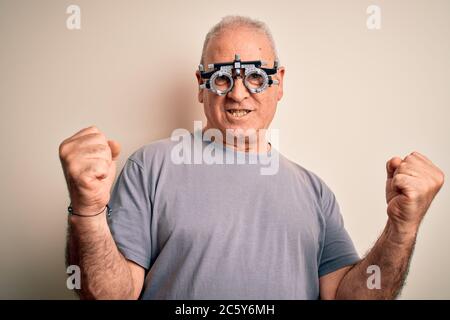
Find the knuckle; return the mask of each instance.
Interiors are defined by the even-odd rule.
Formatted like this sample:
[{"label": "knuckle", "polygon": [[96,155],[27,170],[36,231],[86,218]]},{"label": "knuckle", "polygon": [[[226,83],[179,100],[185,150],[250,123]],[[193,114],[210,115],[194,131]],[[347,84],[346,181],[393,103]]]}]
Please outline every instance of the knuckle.
[{"label": "knuckle", "polygon": [[405,170],[408,166],[409,165],[405,162],[401,162],[399,166],[400,171],[401,170]]},{"label": "knuckle", "polygon": [[445,180],[445,175],[443,171],[439,170],[438,177],[438,182],[439,186],[442,186],[444,184]]},{"label": "knuckle", "polygon": [[72,163],[68,163],[66,167],[66,171],[69,177],[75,177],[77,173],[78,169],[78,165]]},{"label": "knuckle", "polygon": [[100,132],[100,130],[96,127],[98,126],[92,125],[88,127],[85,129],[95,132]]},{"label": "knuckle", "polygon": [[96,139],[100,139],[106,143],[107,141],[105,134],[104,134],[101,132],[96,132],[93,137],[98,138]]},{"label": "knuckle", "polygon": [[73,163],[78,154],[77,150],[75,149],[70,152],[66,152],[64,158],[65,163],[69,164]]},{"label": "knuckle", "polygon": [[97,154],[104,153],[106,151],[108,151],[109,147],[105,145],[101,144],[94,144],[89,147],[89,153]]},{"label": "knuckle", "polygon": [[59,146],[58,150],[60,158],[64,158],[66,154],[66,145],[64,140]]}]

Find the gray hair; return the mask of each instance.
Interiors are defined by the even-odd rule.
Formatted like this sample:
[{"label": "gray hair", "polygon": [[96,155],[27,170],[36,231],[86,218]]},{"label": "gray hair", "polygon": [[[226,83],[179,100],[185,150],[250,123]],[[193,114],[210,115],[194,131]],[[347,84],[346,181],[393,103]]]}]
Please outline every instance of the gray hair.
[{"label": "gray hair", "polygon": [[278,60],[278,56],[274,40],[271,32],[268,27],[264,22],[248,17],[236,15],[230,15],[222,18],[220,22],[219,22],[210,29],[205,38],[203,45],[202,54],[201,58],[200,63],[203,64],[208,44],[212,38],[218,35],[226,29],[234,28],[239,27],[245,27],[253,29],[265,35],[268,39],[275,56],[275,60]]}]

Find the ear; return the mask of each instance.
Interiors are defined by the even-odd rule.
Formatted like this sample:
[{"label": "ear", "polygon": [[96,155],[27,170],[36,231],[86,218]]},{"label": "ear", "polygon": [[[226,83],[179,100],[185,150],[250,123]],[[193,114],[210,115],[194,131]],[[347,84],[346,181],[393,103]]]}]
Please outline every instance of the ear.
[{"label": "ear", "polygon": [[[198,88],[198,101],[201,103],[203,103],[203,93],[204,89]],[[197,81],[199,86],[203,83],[203,81],[200,75],[200,72],[197,70],[195,74],[196,74]]]},{"label": "ear", "polygon": [[276,78],[279,82],[278,86],[277,99],[279,102],[283,96],[283,81],[285,72],[285,68],[284,67],[280,67],[278,70],[276,77]]}]

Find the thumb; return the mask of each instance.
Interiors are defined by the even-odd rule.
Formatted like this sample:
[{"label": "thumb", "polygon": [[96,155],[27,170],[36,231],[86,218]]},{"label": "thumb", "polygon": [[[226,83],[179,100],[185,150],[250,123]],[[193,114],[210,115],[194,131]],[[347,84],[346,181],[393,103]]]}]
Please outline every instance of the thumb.
[{"label": "thumb", "polygon": [[386,167],[387,175],[388,179],[393,177],[395,171],[402,161],[403,160],[399,157],[393,157],[387,162]]},{"label": "thumb", "polygon": [[111,150],[112,158],[113,161],[117,160],[118,157],[120,153],[121,148],[120,144],[116,141],[112,140],[108,140],[108,143]]}]

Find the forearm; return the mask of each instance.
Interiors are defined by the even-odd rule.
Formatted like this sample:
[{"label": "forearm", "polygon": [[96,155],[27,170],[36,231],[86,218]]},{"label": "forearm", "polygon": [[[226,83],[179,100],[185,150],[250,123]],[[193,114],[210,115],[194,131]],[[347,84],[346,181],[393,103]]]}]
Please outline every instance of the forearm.
[{"label": "forearm", "polygon": [[105,212],[100,215],[93,217],[85,217],[69,216],[69,222],[66,259],[68,265],[79,265],[81,272],[81,287],[77,292],[81,299],[132,299],[134,290],[131,272],[124,257],[119,251],[113,239],[107,223]]},{"label": "forearm", "polygon": [[[352,268],[348,272],[340,282],[336,295],[336,299],[395,299],[400,292],[407,274],[411,257],[414,247],[416,236],[416,232],[402,233],[395,229],[392,223],[388,222],[382,234],[367,256]],[[381,285],[380,289],[375,288],[369,289],[367,283],[370,274],[367,273],[367,268],[372,265],[380,267]]]}]

